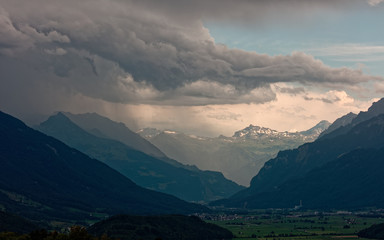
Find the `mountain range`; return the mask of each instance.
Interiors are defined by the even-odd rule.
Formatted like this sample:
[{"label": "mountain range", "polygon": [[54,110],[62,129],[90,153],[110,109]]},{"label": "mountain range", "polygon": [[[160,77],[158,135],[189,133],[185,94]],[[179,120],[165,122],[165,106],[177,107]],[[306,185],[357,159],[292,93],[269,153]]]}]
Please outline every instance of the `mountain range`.
[{"label": "mountain range", "polygon": [[[358,209],[368,207],[384,208],[384,136],[384,98],[369,107],[368,111],[357,114],[348,114],[336,120],[327,131],[314,141],[305,143],[294,149],[280,151],[276,156],[267,161],[261,169],[252,179],[250,186],[245,189],[227,179],[219,172],[203,171],[195,167],[182,164],[168,157],[161,149],[132,132],[121,124],[95,114],[78,115],[58,113],[36,127],[46,134],[27,126],[19,120],[0,111],[0,220],[6,218],[21,219],[12,214],[19,215],[28,219],[28,228],[38,226],[50,226],[54,223],[71,224],[75,223],[86,224],[97,221],[113,214],[155,215],[160,214],[187,214],[212,211],[206,207],[179,199],[181,198],[191,201],[206,201],[215,200],[209,205],[223,207],[253,209],[262,208],[291,208],[301,202],[303,208],[320,209]],[[269,139],[271,143],[281,143],[285,138],[293,140],[305,135],[307,139],[313,134],[320,135],[321,129],[329,123],[322,122],[318,127],[299,133],[283,133],[252,125],[235,133],[233,137],[204,138],[177,133],[173,131],[140,131],[150,140],[162,135],[179,137],[167,138],[172,140],[185,138],[203,142],[194,147],[208,147],[238,143],[220,154],[238,153],[234,149],[240,145],[245,149],[255,147],[259,149],[274,149],[275,145],[268,145],[265,140]],[[82,127],[76,124],[70,117],[76,120]]]},{"label": "mountain range", "polygon": [[[312,208],[355,208],[371,206],[384,207],[384,192],[381,191],[384,181],[384,99],[381,99],[365,112],[361,112],[357,115],[347,124],[332,131],[311,143],[307,143],[293,150],[280,151],[276,157],[268,161],[251,182],[251,186],[228,199],[215,202],[213,205],[219,205],[230,207],[262,208],[277,207],[292,207],[302,200],[305,207]],[[350,116],[345,116],[336,122],[340,122]]]},{"label": "mountain range", "polygon": [[94,135],[98,137],[105,138],[113,139],[125,144],[129,147],[155,157],[161,158],[165,158],[167,156],[152,144],[142,137],[136,133],[132,131],[122,123],[113,121],[105,117],[99,115],[95,113],[73,114],[68,112],[62,113],[79,127]]},{"label": "mountain range", "polygon": [[203,206],[186,202],[170,195],[146,189],[137,185],[129,179],[100,161],[89,157],[83,153],[57,140],[27,126],[19,120],[0,111],[0,208],[4,211],[16,214],[38,222],[44,221],[48,224],[56,222],[94,221],[108,215],[121,213],[134,214],[168,214],[172,213],[185,214],[209,210]]},{"label": "mountain range", "polygon": [[326,129],[320,134],[318,138],[320,138],[324,136],[329,134],[330,133],[341,127],[343,127],[351,123],[354,118],[356,118],[357,114],[351,112],[337,119]]},{"label": "mountain range", "polygon": [[[100,160],[132,180],[139,185],[150,189],[174,195],[184,200],[198,202],[206,202],[223,198],[228,197],[244,188],[233,182],[227,179],[219,172],[207,171],[202,171],[194,167],[186,166],[164,156],[157,158],[128,146],[122,142],[117,140],[126,139],[130,137],[123,134],[130,131],[125,126],[114,122],[96,114],[70,115],[69,116],[83,122],[83,126],[91,127],[91,133],[77,125],[63,113],[58,113],[39,125],[37,129],[49,135],[54,137],[94,158]],[[145,141],[148,150],[151,144],[142,138],[142,141],[138,141],[139,147]],[[135,134],[132,142],[141,137]],[[92,133],[98,132],[97,136]],[[152,149],[156,149],[153,145]]]},{"label": "mountain range", "polygon": [[220,171],[227,177],[244,186],[248,186],[252,177],[256,175],[266,161],[276,156],[279,150],[291,149],[297,147],[306,142],[314,141],[319,135],[323,131],[331,124],[326,121],[322,121],[309,130],[300,132],[281,132],[271,129],[263,127],[251,125],[234,133],[233,137],[220,136],[216,138],[200,137],[169,130],[162,131],[152,128],[139,129],[138,133],[149,141],[168,156],[182,163],[190,165],[195,165],[202,169]]}]

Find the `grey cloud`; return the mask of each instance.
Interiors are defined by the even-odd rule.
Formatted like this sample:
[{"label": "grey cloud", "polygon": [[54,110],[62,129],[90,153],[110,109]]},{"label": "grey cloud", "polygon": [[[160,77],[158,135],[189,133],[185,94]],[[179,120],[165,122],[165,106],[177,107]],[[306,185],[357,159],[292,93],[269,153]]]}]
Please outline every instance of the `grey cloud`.
[{"label": "grey cloud", "polygon": [[229,84],[222,84],[220,83],[200,80],[173,90],[167,91],[162,97],[160,102],[164,104],[177,105],[196,105],[219,104],[229,104],[252,103],[263,103],[271,101],[275,99],[276,95],[269,86],[261,87],[249,90],[240,90]]},{"label": "grey cloud", "polygon": [[325,103],[329,103],[329,104],[333,103],[333,101],[329,99],[323,98],[319,99]]},{"label": "grey cloud", "polygon": [[[202,24],[201,19],[212,9],[212,16],[218,19],[225,18],[225,12],[229,12],[228,18],[239,17],[241,12],[247,19],[269,9],[272,3],[282,7],[289,3],[293,6],[301,6],[297,12],[305,8],[330,8],[344,5],[351,6],[362,1],[345,1],[341,0],[325,1],[280,1],[160,1],[107,1],[95,0],[73,1],[24,1],[20,9],[20,1],[0,0],[0,57],[4,61],[13,59],[18,65],[19,72],[25,68],[36,73],[18,80],[37,82],[43,84],[48,83],[61,89],[70,94],[76,93],[110,102],[125,103],[139,103],[181,105],[195,105],[237,103],[261,103],[274,100],[276,96],[269,86],[273,82],[298,82],[309,85],[324,85],[336,87],[343,85],[354,85],[379,78],[366,75],[362,71],[345,68],[332,68],[304,53],[294,53],[288,56],[271,56],[231,48],[215,43],[208,30]],[[5,81],[11,81],[11,74],[5,74]]]},{"label": "grey cloud", "polygon": [[314,98],[306,96],[302,97],[307,101],[311,101],[315,99]]},{"label": "grey cloud", "polygon": [[342,100],[339,97],[335,96],[326,98],[324,97],[320,98],[316,98],[305,96],[303,98],[308,101],[321,101],[325,103],[332,104],[336,102],[338,102]]},{"label": "grey cloud", "polygon": [[4,9],[0,7],[0,53],[3,54],[12,54],[17,50],[23,50],[28,48],[32,46],[34,44],[31,44],[29,40],[30,40],[28,36],[17,30],[13,24],[13,23],[9,17],[9,15]]},{"label": "grey cloud", "polygon": [[283,87],[281,88],[277,87],[277,90],[281,92],[282,93],[286,93],[296,96],[297,94],[301,94],[306,92],[304,88],[302,87],[293,88]]},{"label": "grey cloud", "polygon": [[326,103],[332,104],[333,103],[341,101],[342,100],[338,97],[334,96],[333,98],[324,98],[318,99]]},{"label": "grey cloud", "polygon": [[341,11],[360,10],[364,7],[374,6],[378,4],[380,0],[289,0],[256,0],[252,1],[246,0],[196,0],[192,1],[186,0],[165,0],[161,1],[145,0],[138,0],[134,3],[145,9],[156,9],[161,12],[177,18],[182,21],[187,21],[196,18],[200,18],[212,20],[225,21],[230,24],[237,21],[243,24],[256,25],[262,25],[268,22],[278,21],[281,25],[281,22],[287,23],[292,22],[296,24],[303,22],[303,18],[310,20],[314,13],[325,10],[330,11]]},{"label": "grey cloud", "polygon": [[35,47],[36,44],[48,43],[52,42],[63,43],[70,43],[68,36],[62,34],[55,30],[49,30],[41,31],[31,26],[30,26],[28,22],[14,22],[11,17],[19,17],[17,16],[10,16],[8,12],[0,5],[0,53],[4,54],[13,55],[22,51]]},{"label": "grey cloud", "polygon": [[225,113],[208,114],[207,116],[208,118],[212,118],[218,120],[236,120],[236,121],[240,119],[242,116],[243,115],[229,112],[223,112]]},{"label": "grey cloud", "polygon": [[54,42],[69,43],[70,39],[66,36],[61,34],[54,30],[46,33],[42,32],[40,32],[36,29],[28,25],[21,24],[19,27],[18,31],[19,31],[35,41],[36,42],[41,42],[39,43],[48,42]]},{"label": "grey cloud", "polygon": [[61,48],[56,48],[52,49],[47,49],[43,50],[48,54],[55,55],[63,55],[67,53],[67,51],[65,49]]}]

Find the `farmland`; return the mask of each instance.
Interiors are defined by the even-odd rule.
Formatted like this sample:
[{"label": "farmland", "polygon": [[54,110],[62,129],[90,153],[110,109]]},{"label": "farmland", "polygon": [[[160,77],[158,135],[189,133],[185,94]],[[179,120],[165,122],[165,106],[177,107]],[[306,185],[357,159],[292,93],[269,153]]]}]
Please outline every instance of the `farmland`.
[{"label": "farmland", "polygon": [[201,216],[208,222],[216,224],[232,231],[236,238],[243,239],[257,239],[294,240],[305,239],[309,240],[314,239],[352,239],[357,238],[357,232],[374,224],[380,223],[384,223],[384,212],[381,210],[376,210],[353,212],[334,211],[330,212],[302,211],[303,212],[282,210],[260,210],[255,212],[243,213],[225,213],[213,215]]}]

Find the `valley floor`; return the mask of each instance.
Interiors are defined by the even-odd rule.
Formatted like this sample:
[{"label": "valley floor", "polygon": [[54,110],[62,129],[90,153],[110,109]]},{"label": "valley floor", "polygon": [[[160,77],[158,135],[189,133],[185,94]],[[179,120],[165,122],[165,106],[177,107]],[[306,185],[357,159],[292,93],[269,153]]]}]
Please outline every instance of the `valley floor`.
[{"label": "valley floor", "polygon": [[369,227],[374,224],[384,223],[384,210],[376,210],[353,212],[336,211],[330,212],[302,211],[304,212],[281,210],[260,210],[251,213],[243,214],[228,213],[199,216],[208,222],[216,224],[229,230],[233,233],[236,239],[291,240],[331,239],[335,240],[340,239],[364,239],[358,238],[357,233],[361,230]]}]

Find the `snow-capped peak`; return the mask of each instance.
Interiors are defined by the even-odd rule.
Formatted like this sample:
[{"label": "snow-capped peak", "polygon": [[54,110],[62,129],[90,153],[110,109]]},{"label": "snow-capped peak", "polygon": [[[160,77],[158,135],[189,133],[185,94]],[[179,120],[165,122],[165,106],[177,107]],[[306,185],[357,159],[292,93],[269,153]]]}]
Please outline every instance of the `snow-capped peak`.
[{"label": "snow-capped peak", "polygon": [[280,138],[278,139],[287,138],[293,138],[297,139],[300,138],[304,140],[315,140],[319,135],[323,131],[329,126],[329,122],[325,121],[322,121],[314,127],[306,131],[298,132],[289,132],[287,131],[281,132],[269,128],[257,126],[251,124],[247,127],[241,130],[234,133],[233,138],[240,139],[258,139],[269,138],[273,139]]},{"label": "snow-capped peak", "polygon": [[279,132],[275,130],[269,128],[257,126],[251,124],[247,127],[241,130],[236,132],[233,136],[235,138],[243,138],[254,139],[266,137],[286,137],[293,134],[296,135],[298,134],[296,133],[283,132]]}]

